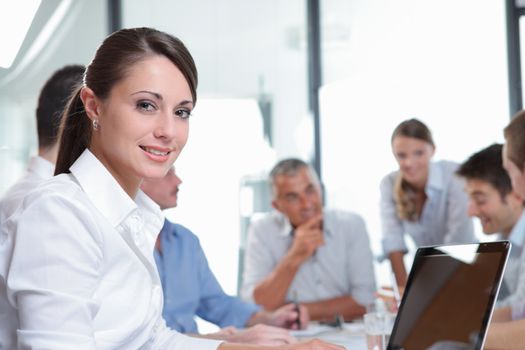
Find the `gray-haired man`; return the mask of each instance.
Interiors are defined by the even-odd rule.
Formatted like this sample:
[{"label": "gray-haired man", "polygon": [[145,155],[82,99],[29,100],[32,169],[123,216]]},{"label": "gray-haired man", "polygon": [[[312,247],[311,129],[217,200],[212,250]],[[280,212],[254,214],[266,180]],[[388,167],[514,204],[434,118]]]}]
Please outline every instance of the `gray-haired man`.
[{"label": "gray-haired man", "polygon": [[353,213],[323,209],[321,186],[316,173],[308,164],[298,159],[293,158],[280,161],[269,174],[273,192],[272,206],[277,210],[253,222],[250,228],[247,242],[242,294],[245,299],[253,300],[268,309],[273,310],[290,301],[299,301],[307,307],[312,320],[332,320],[336,314],[341,314],[345,319],[350,320],[360,316],[365,312],[365,305],[372,302],[374,298],[373,294],[376,288],[373,265],[373,258],[365,225],[361,217]]}]

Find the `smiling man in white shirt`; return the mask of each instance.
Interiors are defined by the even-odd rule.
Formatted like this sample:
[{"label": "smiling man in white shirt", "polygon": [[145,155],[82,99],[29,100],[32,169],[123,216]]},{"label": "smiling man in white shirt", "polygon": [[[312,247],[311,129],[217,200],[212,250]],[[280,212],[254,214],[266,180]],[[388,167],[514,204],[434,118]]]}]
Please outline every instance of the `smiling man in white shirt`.
[{"label": "smiling man in white shirt", "polygon": [[511,180],[502,164],[502,144],[494,144],[471,155],[465,162],[461,164],[456,173],[465,179],[465,190],[469,197],[468,214],[479,218],[485,235],[497,235],[500,239],[511,240],[512,248],[506,265],[502,287],[498,295],[498,307],[509,306],[518,301],[525,299],[525,255],[523,251],[525,240],[525,231],[524,198],[512,189]]},{"label": "smiling man in white shirt", "polygon": [[[511,306],[498,309],[494,312],[484,347],[484,349],[496,350],[525,349],[525,298],[513,303]],[[514,115],[510,123],[504,128],[505,143],[502,153],[503,165],[511,180],[513,190],[525,199],[525,137],[525,111],[521,111]]]}]

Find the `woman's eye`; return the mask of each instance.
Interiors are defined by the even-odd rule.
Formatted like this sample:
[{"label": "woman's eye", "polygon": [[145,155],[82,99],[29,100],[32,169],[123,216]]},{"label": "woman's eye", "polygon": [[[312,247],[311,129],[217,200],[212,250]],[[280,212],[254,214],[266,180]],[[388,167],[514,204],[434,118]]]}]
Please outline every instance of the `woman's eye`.
[{"label": "woman's eye", "polygon": [[155,106],[151,103],[146,101],[141,101],[137,103],[137,108],[144,111],[151,111],[155,110]]},{"label": "woman's eye", "polygon": [[191,112],[189,110],[185,109],[179,109],[175,111],[175,115],[179,117],[179,118],[186,119],[190,117],[191,116]]}]

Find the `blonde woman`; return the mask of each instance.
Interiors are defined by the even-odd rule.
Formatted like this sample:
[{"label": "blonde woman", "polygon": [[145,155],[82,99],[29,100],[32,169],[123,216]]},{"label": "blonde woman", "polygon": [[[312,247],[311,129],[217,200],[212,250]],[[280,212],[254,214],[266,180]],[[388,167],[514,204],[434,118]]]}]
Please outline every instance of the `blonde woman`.
[{"label": "blonde woman", "polygon": [[407,274],[402,258],[407,251],[403,235],[408,234],[418,246],[423,246],[447,243],[465,243],[475,241],[472,221],[467,214],[468,199],[463,188],[464,182],[454,174],[459,164],[449,161],[431,162],[435,149],[435,145],[430,131],[426,125],[417,119],[410,119],[398,124],[391,137],[392,152],[400,168],[384,177],[380,184],[381,202],[382,243],[385,255],[390,259],[398,285],[405,286]]}]

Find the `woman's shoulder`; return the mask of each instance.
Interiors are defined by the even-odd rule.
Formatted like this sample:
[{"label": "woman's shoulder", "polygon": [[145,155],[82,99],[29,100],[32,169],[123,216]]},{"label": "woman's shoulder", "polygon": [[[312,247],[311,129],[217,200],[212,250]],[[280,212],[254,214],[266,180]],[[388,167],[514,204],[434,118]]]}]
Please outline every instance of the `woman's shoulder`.
[{"label": "woman's shoulder", "polygon": [[390,172],[383,177],[380,182],[380,188],[382,191],[386,191],[391,192],[394,186],[396,179],[397,178],[399,174],[399,170],[395,170]]},{"label": "woman's shoulder", "polygon": [[31,217],[36,216],[43,222],[54,223],[65,225],[66,222],[70,224],[78,224],[81,222],[91,225],[98,220],[94,210],[86,194],[81,187],[70,174],[61,174],[41,183],[27,194],[18,209],[18,220],[30,220]]},{"label": "woman's shoulder", "polygon": [[384,175],[382,179],[383,181],[387,179],[394,179],[398,176],[399,172],[399,169],[397,169],[395,170],[390,171],[385,175]]},{"label": "woman's shoulder", "polygon": [[60,198],[67,202],[78,203],[78,196],[82,196],[83,192],[78,183],[74,180],[70,174],[60,174],[39,184],[27,194],[23,201],[23,206],[25,207],[34,203],[38,203],[56,200]]},{"label": "woman's shoulder", "polygon": [[59,236],[68,236],[73,234],[80,239],[82,231],[86,233],[85,237],[90,236],[93,241],[100,242],[101,238],[100,220],[87,198],[81,187],[67,174],[62,174],[43,182],[30,191],[16,211],[6,222],[7,231],[19,234],[33,235],[45,232],[53,234],[55,238]]},{"label": "woman's shoulder", "polygon": [[457,179],[456,172],[459,166],[459,163],[453,161],[447,160],[440,160],[431,163],[431,170],[429,170],[437,175],[435,176],[441,177],[447,183],[455,179]]},{"label": "woman's shoulder", "polygon": [[440,168],[449,172],[455,172],[459,166],[459,163],[454,161],[448,160],[437,160],[439,161],[434,161],[431,163],[432,165]]}]

